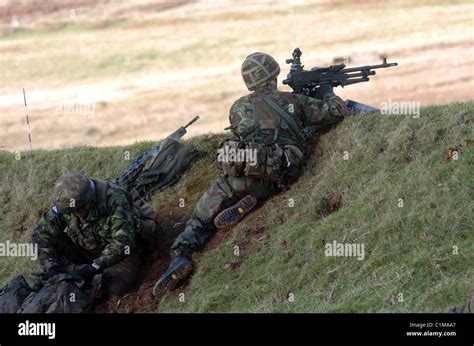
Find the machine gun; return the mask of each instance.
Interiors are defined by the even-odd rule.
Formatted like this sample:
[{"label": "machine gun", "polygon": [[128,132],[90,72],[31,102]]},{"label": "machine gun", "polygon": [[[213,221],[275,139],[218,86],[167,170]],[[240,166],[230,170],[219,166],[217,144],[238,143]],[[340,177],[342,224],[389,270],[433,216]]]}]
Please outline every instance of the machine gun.
[{"label": "machine gun", "polygon": [[[304,70],[304,65],[301,64],[301,58],[302,52],[299,48],[295,48],[292,54],[293,59],[287,59],[286,63],[291,65],[290,71],[283,83],[290,86],[295,94],[302,94],[311,97],[322,99],[325,93],[332,92],[332,88],[339,86],[345,86],[369,81],[369,76],[376,75],[375,69],[386,68],[399,65],[396,63],[388,63],[384,57],[382,64],[376,65],[368,65],[359,67],[347,68],[345,64],[340,64],[322,68],[316,66],[310,70]],[[352,114],[378,111],[379,109],[350,100],[346,100],[346,104]]]},{"label": "machine gun", "polygon": [[117,184],[124,186],[128,186],[131,182],[135,181],[138,175],[143,171],[149,168],[162,149],[161,144],[170,139],[174,139],[176,140],[182,137],[186,134],[187,128],[199,119],[199,116],[195,116],[188,124],[179,128],[163,140],[156,146],[150,150],[144,153],[140,157],[136,158],[129,168],[125,171],[115,180]]}]

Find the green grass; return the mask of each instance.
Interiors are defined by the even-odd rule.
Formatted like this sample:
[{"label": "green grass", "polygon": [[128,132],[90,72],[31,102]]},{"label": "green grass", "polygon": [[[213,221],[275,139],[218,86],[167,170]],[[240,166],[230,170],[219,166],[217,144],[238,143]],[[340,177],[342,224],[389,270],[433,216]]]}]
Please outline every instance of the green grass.
[{"label": "green grass", "polygon": [[[197,270],[185,291],[185,302],[180,302],[176,293],[165,297],[158,307],[158,312],[444,312],[450,305],[462,303],[473,292],[474,214],[472,169],[474,160],[473,147],[463,148],[459,160],[445,163],[444,158],[448,148],[460,145],[466,139],[473,139],[474,102],[423,108],[419,120],[406,116],[376,114],[350,118],[321,138],[322,155],[312,157],[303,175],[289,190],[274,197],[231,230],[225,231],[212,241],[212,246],[196,256]],[[131,163],[123,159],[125,150],[130,152],[132,158],[150,147],[152,143],[138,143],[125,147],[103,148],[74,148],[65,150],[35,151],[31,164],[25,159],[15,160],[15,153],[0,153],[0,170],[2,177],[0,189],[0,241],[26,241],[39,215],[47,207],[54,180],[63,172],[80,171],[97,178],[114,178]],[[194,137],[189,141],[203,151],[203,156],[178,184],[157,195],[150,205],[159,210],[164,226],[185,222],[197,200],[218,173],[210,157],[222,135]],[[350,243],[364,243],[366,256],[363,260],[347,257],[325,257],[324,244],[334,241]],[[30,259],[2,258],[0,268],[0,284],[19,273],[36,269]],[[324,218],[320,218],[318,211],[332,193],[343,197],[341,208]],[[179,209],[178,204],[181,197],[185,198],[186,206]],[[404,208],[398,208],[398,198],[403,198]],[[350,160],[343,160],[343,151],[348,151]],[[240,249],[240,256],[233,255],[236,244]],[[294,200],[294,207],[288,207],[289,198]],[[287,301],[290,293],[294,295],[294,302]],[[460,249],[458,254],[453,254],[453,247]],[[150,307],[143,306],[142,311],[150,311]],[[234,263],[233,270],[225,264]]]}]

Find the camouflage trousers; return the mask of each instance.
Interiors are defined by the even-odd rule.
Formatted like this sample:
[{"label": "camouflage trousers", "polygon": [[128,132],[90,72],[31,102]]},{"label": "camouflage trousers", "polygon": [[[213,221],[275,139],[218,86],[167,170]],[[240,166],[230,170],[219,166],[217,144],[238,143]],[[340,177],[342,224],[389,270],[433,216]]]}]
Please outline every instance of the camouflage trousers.
[{"label": "camouflage trousers", "polygon": [[210,186],[205,194],[198,201],[189,220],[187,221],[185,229],[176,239],[171,248],[171,257],[182,255],[189,257],[194,252],[201,250],[214,233],[216,229],[214,225],[214,218],[223,210],[231,206],[250,193],[260,201],[264,201],[280,191],[277,184],[265,180],[246,177],[233,177],[221,175]]},{"label": "camouflage trousers", "polygon": [[[141,262],[141,247],[137,238],[137,250],[115,265],[104,270],[102,274],[101,286],[102,288],[102,296],[105,298],[115,295],[121,295],[129,290],[137,278]],[[58,241],[58,249],[57,256],[59,264],[63,267],[71,268],[71,265],[78,265],[91,263],[94,258],[90,253],[74,244],[70,238],[64,232]]]}]

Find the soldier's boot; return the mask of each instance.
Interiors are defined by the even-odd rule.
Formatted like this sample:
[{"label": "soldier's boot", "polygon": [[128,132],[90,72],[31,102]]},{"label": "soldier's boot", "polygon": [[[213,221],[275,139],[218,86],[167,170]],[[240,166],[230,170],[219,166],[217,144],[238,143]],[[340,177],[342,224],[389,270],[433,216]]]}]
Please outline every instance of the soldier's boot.
[{"label": "soldier's boot", "polygon": [[193,270],[193,266],[191,262],[184,256],[177,256],[171,260],[171,262],[166,272],[159,279],[154,286],[153,291],[153,295],[156,297],[160,297],[167,292],[174,290],[180,281],[189,277]]},{"label": "soldier's boot", "polygon": [[257,204],[257,199],[251,195],[247,195],[234,205],[224,210],[215,217],[214,222],[215,226],[219,229],[228,227],[233,226],[240,222]]}]

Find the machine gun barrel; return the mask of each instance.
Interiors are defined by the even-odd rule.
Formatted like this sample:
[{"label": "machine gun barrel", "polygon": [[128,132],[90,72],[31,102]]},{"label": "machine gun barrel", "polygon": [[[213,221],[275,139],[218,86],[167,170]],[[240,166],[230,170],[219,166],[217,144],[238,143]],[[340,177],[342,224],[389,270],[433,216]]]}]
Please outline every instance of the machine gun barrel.
[{"label": "machine gun barrel", "polygon": [[386,58],[383,58],[383,62],[382,64],[374,65],[368,65],[360,67],[349,68],[345,68],[340,71],[342,73],[346,73],[364,70],[368,71],[373,69],[386,68],[394,66],[398,66],[398,63],[387,63]]},{"label": "machine gun barrel", "polygon": [[297,48],[293,53],[293,59],[288,59],[287,63],[293,63],[287,78],[283,80],[283,85],[288,85],[292,88],[294,92],[317,98],[321,96],[318,90],[324,85],[329,85],[332,87],[352,85],[357,83],[370,81],[368,77],[376,74],[375,69],[386,68],[399,65],[396,63],[388,63],[387,58],[383,57],[383,64],[361,66],[357,67],[346,68],[345,64],[332,65],[328,67],[316,67],[309,70],[304,70],[300,59],[302,52]]},{"label": "machine gun barrel", "polygon": [[363,82],[369,81],[369,78],[365,77],[361,77],[361,78],[354,79],[350,79],[343,82],[339,85],[345,86],[358,83]]},{"label": "machine gun barrel", "polygon": [[359,77],[364,77],[377,74],[376,73],[376,71],[369,71],[365,72],[355,71],[358,73],[350,73],[346,74],[347,79],[348,78]]},{"label": "machine gun barrel", "polygon": [[[297,47],[292,54],[292,59],[287,59],[286,63],[292,65],[286,79],[284,79],[282,83],[292,88],[294,94],[299,94],[318,99],[323,99],[326,94],[333,92],[333,88],[339,86],[343,87],[349,85],[369,81],[369,76],[376,75],[376,69],[398,66],[398,63],[387,63],[387,58],[382,56],[382,64],[346,68],[345,64],[332,65],[328,67],[316,67],[309,70],[304,70],[304,66],[301,62],[302,51]],[[378,109],[352,100],[347,100],[346,103],[349,110],[350,114],[359,114],[378,111]]]}]

